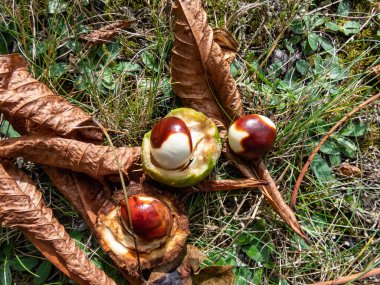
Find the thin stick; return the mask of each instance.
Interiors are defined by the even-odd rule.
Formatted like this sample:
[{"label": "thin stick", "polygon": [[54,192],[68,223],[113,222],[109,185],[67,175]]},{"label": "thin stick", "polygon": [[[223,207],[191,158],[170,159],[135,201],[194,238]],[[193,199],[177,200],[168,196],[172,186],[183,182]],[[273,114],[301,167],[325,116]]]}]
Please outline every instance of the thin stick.
[{"label": "thin stick", "polygon": [[376,268],[375,268],[365,273],[366,272],[362,272],[347,276],[334,280],[316,283],[310,284],[308,285],[334,285],[345,284],[348,282],[369,277],[375,275],[380,274],[380,267]]},{"label": "thin stick", "polygon": [[265,186],[270,183],[264,180],[259,180],[255,178],[247,178],[249,179],[229,180],[231,179],[220,180],[216,180],[204,181],[195,186],[183,189],[187,193],[215,192],[235,190],[246,188],[252,188],[261,186]]},{"label": "thin stick", "polygon": [[308,168],[310,165],[313,159],[322,146],[325,142],[330,136],[330,135],[336,131],[338,127],[350,117],[362,108],[380,98],[380,93],[378,93],[360,104],[351,111],[335,124],[330,130],[322,139],[315,149],[314,149],[312,153],[305,164],[300,173],[296,183],[294,187],[291,199],[290,206],[293,210],[295,210],[296,202],[297,197],[300,186]]},{"label": "thin stick", "polygon": [[106,137],[111,146],[119,172],[119,174],[123,191],[124,195],[125,203],[128,215],[129,224],[130,226],[136,252],[136,254],[138,265],[138,270],[141,280],[145,281],[144,280],[144,278],[142,274],[142,270],[141,265],[140,258],[137,241],[134,230],[131,217],[131,212],[128,201],[129,199],[128,194],[125,183],[123,174],[121,170],[121,167],[115,148],[107,131],[97,119],[93,118],[92,118],[95,124],[99,127]]}]

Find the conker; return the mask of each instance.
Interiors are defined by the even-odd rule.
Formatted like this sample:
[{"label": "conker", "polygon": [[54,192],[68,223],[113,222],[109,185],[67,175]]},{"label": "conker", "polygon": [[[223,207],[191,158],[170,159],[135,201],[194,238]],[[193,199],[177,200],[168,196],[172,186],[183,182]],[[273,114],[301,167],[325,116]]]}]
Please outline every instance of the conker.
[{"label": "conker", "polygon": [[[134,195],[129,197],[128,201],[131,214],[131,220],[133,227],[134,233],[142,239],[149,241],[166,236],[166,235],[170,234],[173,222],[173,218],[167,205],[158,199],[149,196],[141,195]],[[123,223],[127,228],[129,224],[128,213],[124,199],[120,204],[120,212]]]},{"label": "conker", "polygon": [[264,116],[256,114],[250,114],[237,119],[229,128],[228,133],[228,139],[229,145],[233,151],[241,157],[247,159],[260,159],[273,148],[276,138],[276,128],[273,122],[268,118]]},{"label": "conker", "polygon": [[184,121],[176,117],[166,117],[155,124],[152,130],[150,138],[151,148],[151,154],[157,166],[167,170],[172,170],[180,168],[188,163],[191,158],[193,148],[191,135],[189,130]]}]

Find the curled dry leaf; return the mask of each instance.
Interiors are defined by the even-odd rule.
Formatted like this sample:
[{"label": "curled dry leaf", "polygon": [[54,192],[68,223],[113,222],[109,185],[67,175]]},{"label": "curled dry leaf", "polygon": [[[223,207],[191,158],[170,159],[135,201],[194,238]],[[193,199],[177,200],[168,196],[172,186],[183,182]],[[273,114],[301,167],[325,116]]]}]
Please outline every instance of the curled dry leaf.
[{"label": "curled dry leaf", "polygon": [[223,55],[223,59],[230,65],[233,61],[235,59],[238,47],[238,43],[236,39],[233,37],[231,33],[224,29],[218,28],[214,28],[213,31],[214,40],[220,47]]},{"label": "curled dry leaf", "polygon": [[0,219],[4,227],[16,227],[24,232],[26,235],[49,260],[63,272],[79,284],[83,284],[116,285],[116,283],[90,261],[82,250],[77,247],[74,240],[70,238],[68,234],[60,223],[54,218],[51,210],[45,206],[41,194],[24,173],[17,169],[9,162],[2,161],[0,168]]},{"label": "curled dry leaf", "polygon": [[84,34],[79,36],[78,38],[83,41],[87,42],[88,46],[91,46],[104,43],[108,43],[108,42],[112,41],[112,39],[130,25],[133,21],[124,20],[120,20],[110,24],[109,24],[103,27],[88,34]]},{"label": "curled dry leaf", "polygon": [[[69,139],[53,137],[45,137],[41,135],[31,135],[18,138],[0,141],[0,158],[9,158],[22,157],[39,164],[62,168],[84,173],[94,178],[101,179],[105,178],[117,179],[119,171],[115,159],[112,148],[108,146],[101,146],[77,141]],[[121,166],[122,173],[128,177],[128,173],[139,169],[140,151],[140,147],[122,147],[116,149],[116,153]]]},{"label": "curled dry leaf", "polygon": [[[175,31],[175,40],[172,55],[172,76],[173,92],[183,100],[184,104],[206,114],[216,122],[217,126],[226,128],[226,123],[222,124],[224,115],[231,120],[243,114],[241,99],[237,88],[236,83],[230,73],[230,66],[225,60],[220,46],[214,41],[213,32],[207,22],[207,16],[201,5],[201,0],[191,1],[177,0],[173,6],[173,12],[175,16],[174,33]],[[216,102],[217,100],[221,107],[221,110]]]},{"label": "curled dry leaf", "polygon": [[[206,14],[202,7],[200,0],[192,1],[176,0],[173,10],[175,17],[175,40],[173,49],[171,74],[174,93],[180,97],[185,105],[202,112],[214,120],[221,131],[221,136],[225,135],[229,123],[221,113],[227,113],[230,118],[243,115],[242,103],[234,80],[230,74],[229,66],[223,58],[219,45],[214,42],[212,30],[207,23]],[[293,212],[282,198],[277,188],[265,166],[262,162],[252,164],[237,157],[227,145],[224,153],[227,160],[231,163],[247,178],[258,178],[270,182],[268,185],[259,188],[274,209],[290,227],[306,241],[310,244],[310,241],[302,230]]]},{"label": "curled dry leaf", "polygon": [[104,191],[103,185],[96,180],[82,173],[76,173],[65,169],[61,169],[53,167],[45,167],[45,171],[53,183],[64,196],[73,206],[75,209],[85,220],[90,229],[95,233],[95,225],[98,211],[106,200],[110,198],[109,191]]},{"label": "curled dry leaf", "polygon": [[156,267],[151,274],[147,283],[150,285],[160,285],[169,284],[188,285],[192,284],[197,285],[210,285],[215,284],[230,285],[234,284],[234,275],[231,266],[212,266],[201,269],[201,263],[208,258],[196,247],[188,244],[177,257],[172,262]]},{"label": "curled dry leaf", "polygon": [[34,79],[28,71],[28,63],[18,54],[0,56],[0,111],[18,132],[24,134],[28,134],[45,132],[54,133],[65,137],[88,141],[98,142],[104,140],[100,130],[96,128],[90,116],[85,113],[79,108],[74,106],[62,97],[55,94],[45,85]]},{"label": "curled dry leaf", "polygon": [[339,172],[342,176],[355,177],[361,177],[362,172],[361,171],[357,166],[351,165],[348,163],[343,163],[339,166],[338,170]]}]

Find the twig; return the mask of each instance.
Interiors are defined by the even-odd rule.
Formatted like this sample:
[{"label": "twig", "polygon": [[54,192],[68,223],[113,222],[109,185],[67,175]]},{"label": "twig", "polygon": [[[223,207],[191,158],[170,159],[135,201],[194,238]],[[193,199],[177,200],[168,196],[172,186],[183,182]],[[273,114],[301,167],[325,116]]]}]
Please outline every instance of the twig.
[{"label": "twig", "polygon": [[313,159],[322,146],[325,142],[330,136],[330,135],[336,131],[338,127],[350,117],[362,108],[380,98],[380,93],[378,93],[378,94],[371,97],[356,107],[346,115],[333,126],[330,130],[322,139],[315,149],[314,149],[312,153],[305,164],[300,173],[296,183],[294,187],[291,199],[290,206],[293,210],[295,210],[296,202],[297,197],[300,186],[308,168],[310,165]]},{"label": "twig", "polygon": [[270,183],[264,180],[259,180],[255,178],[249,178],[247,179],[231,180],[227,179],[223,180],[216,180],[204,181],[195,186],[183,189],[181,189],[181,192],[191,193],[210,192],[215,192],[235,190],[246,188],[252,188],[261,186],[265,186]]},{"label": "twig", "polygon": [[94,123],[99,127],[105,136],[108,142],[109,142],[112,149],[115,161],[117,165],[121,183],[123,191],[125,202],[126,207],[128,215],[128,220],[130,227],[136,252],[136,256],[138,264],[138,272],[142,281],[145,281],[143,276],[142,273],[139,250],[138,249],[138,245],[132,221],[132,217],[130,208],[128,200],[129,200],[129,196],[126,187],[124,177],[124,175],[121,169],[121,165],[116,152],[115,148],[109,135],[107,131],[97,119],[93,118]]},{"label": "twig", "polygon": [[380,267],[379,267],[371,270],[366,273],[364,272],[362,272],[347,276],[337,279],[329,281],[322,282],[310,284],[308,285],[335,285],[344,284],[348,282],[369,277],[375,275],[380,274]]}]

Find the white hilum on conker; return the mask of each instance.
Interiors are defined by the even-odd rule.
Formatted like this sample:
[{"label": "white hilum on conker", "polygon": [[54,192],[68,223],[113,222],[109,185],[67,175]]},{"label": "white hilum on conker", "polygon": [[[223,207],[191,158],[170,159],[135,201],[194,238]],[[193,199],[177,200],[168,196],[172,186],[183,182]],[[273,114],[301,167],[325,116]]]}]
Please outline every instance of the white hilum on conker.
[{"label": "white hilum on conker", "polygon": [[178,169],[186,165],[190,161],[193,149],[191,135],[189,130],[184,121],[176,117],[166,117],[155,124],[152,130],[150,138],[151,150],[151,154],[155,163],[160,167],[167,170],[173,170]]},{"label": "white hilum on conker", "polygon": [[277,133],[275,124],[268,118],[264,116],[256,114],[250,114],[242,117],[233,122],[228,131],[228,143],[232,150],[241,157],[247,159],[260,159],[271,150],[275,142]]}]

